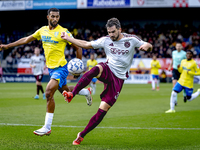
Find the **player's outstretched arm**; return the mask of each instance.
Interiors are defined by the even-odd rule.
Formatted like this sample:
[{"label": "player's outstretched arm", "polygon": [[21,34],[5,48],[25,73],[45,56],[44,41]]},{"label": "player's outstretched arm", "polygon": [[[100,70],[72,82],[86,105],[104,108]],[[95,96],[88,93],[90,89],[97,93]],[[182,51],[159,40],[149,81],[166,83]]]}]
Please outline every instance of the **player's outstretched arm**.
[{"label": "player's outstretched arm", "polygon": [[68,36],[66,32],[62,32],[61,34],[61,38],[70,42],[80,47],[87,49],[92,49],[93,47],[92,48],[91,42],[89,42],[82,40],[76,39],[69,36]]},{"label": "player's outstretched arm", "polygon": [[144,44],[139,47],[139,50],[146,51],[150,52],[150,50],[151,52],[153,47],[150,43],[146,43]]},{"label": "player's outstretched arm", "polygon": [[71,44],[71,45],[76,51],[76,57],[80,59],[82,59],[82,48],[81,48],[74,44]]},{"label": "player's outstretched arm", "polygon": [[2,50],[6,50],[12,47],[14,47],[26,44],[32,41],[36,40],[31,34],[30,36],[22,38],[15,42],[7,44],[4,44],[0,45],[0,52]]}]

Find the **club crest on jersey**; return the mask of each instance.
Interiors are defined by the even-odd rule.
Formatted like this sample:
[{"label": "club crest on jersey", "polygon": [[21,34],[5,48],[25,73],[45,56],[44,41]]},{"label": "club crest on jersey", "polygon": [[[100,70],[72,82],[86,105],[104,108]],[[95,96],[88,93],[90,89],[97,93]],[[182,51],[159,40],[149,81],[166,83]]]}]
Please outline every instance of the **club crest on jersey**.
[{"label": "club crest on jersey", "polygon": [[127,40],[124,44],[125,47],[128,48],[130,47],[130,42],[128,41]]},{"label": "club crest on jersey", "polygon": [[54,35],[56,38],[58,36],[59,32],[55,32]]}]

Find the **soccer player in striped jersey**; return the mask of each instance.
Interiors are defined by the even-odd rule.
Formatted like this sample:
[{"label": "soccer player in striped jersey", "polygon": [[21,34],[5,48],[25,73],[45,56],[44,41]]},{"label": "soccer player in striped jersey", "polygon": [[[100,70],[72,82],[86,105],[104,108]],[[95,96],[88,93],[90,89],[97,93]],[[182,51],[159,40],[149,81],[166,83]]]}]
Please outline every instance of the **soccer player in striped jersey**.
[{"label": "soccer player in striped jersey", "polygon": [[[66,91],[72,91],[74,88],[74,86],[67,86],[67,81],[66,79],[69,73],[67,67],[67,61],[65,58],[64,51],[67,44],[71,45],[76,51],[77,53],[77,58],[81,59],[82,57],[82,49],[74,44],[73,44],[68,41],[62,39],[61,37],[61,33],[64,32],[69,36],[73,38],[72,34],[67,30],[69,29],[64,28],[58,24],[58,22],[60,18],[60,13],[59,9],[55,8],[50,8],[47,12],[47,14],[48,26],[44,26],[37,30],[36,32],[29,36],[22,38],[15,42],[4,45],[4,44],[0,45],[0,50],[5,50],[9,48],[21,45],[23,45],[35,40],[41,40],[43,45],[46,60],[46,64],[51,78],[48,84],[47,85],[45,95],[46,95],[47,103],[47,108],[46,112],[45,123],[43,127],[39,129],[34,131],[33,133],[40,136],[46,135],[50,135],[51,133],[51,127],[53,119],[55,107],[54,94],[58,89],[61,93],[65,90]],[[89,106],[92,104],[91,91],[90,92],[91,87],[87,89],[83,89],[77,94],[84,95],[86,98],[87,102]]]},{"label": "soccer player in striped jersey", "polygon": [[151,67],[152,81],[152,90],[155,90],[155,83],[157,83],[157,91],[159,91],[159,68],[161,68],[160,62],[158,61],[156,55],[153,55],[153,60],[151,62]]},{"label": "soccer player in striped jersey", "polygon": [[166,113],[175,113],[175,109],[174,108],[176,100],[177,94],[181,92],[184,89],[186,93],[186,95],[184,101],[184,102],[188,101],[192,101],[194,99],[199,96],[200,92],[200,89],[197,90],[197,92],[193,93],[193,84],[194,76],[196,75],[200,75],[200,70],[196,62],[192,59],[193,55],[193,52],[190,50],[188,50],[186,54],[187,59],[185,59],[181,61],[181,65],[178,65],[178,70],[181,74],[179,79],[175,85],[171,94],[170,103],[170,109],[165,112]]}]

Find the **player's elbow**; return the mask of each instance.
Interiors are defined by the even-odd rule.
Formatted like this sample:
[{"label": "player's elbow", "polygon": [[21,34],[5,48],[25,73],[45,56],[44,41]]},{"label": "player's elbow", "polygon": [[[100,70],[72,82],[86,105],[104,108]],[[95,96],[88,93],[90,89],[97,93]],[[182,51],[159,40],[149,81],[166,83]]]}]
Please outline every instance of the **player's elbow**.
[{"label": "player's elbow", "polygon": [[83,48],[86,49],[92,49],[94,47],[92,47],[90,42],[87,42],[83,44]]}]

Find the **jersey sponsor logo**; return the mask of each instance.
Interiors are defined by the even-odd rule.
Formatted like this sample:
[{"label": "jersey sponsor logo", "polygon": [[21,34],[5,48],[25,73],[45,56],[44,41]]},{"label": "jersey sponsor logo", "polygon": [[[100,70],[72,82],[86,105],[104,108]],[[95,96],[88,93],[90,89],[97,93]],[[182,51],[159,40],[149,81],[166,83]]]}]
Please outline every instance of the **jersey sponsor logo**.
[{"label": "jersey sponsor logo", "polygon": [[44,42],[54,44],[58,44],[60,42],[56,41],[55,41],[51,39],[53,37],[47,36],[42,36],[42,42]]},{"label": "jersey sponsor logo", "polygon": [[191,69],[187,69],[187,68],[183,66],[182,68],[184,69],[182,70],[191,71]]},{"label": "jersey sponsor logo", "polygon": [[123,54],[128,54],[130,52],[127,50],[122,50],[115,48],[111,48],[110,50],[112,54],[116,54],[121,55],[119,54],[125,55]]}]

